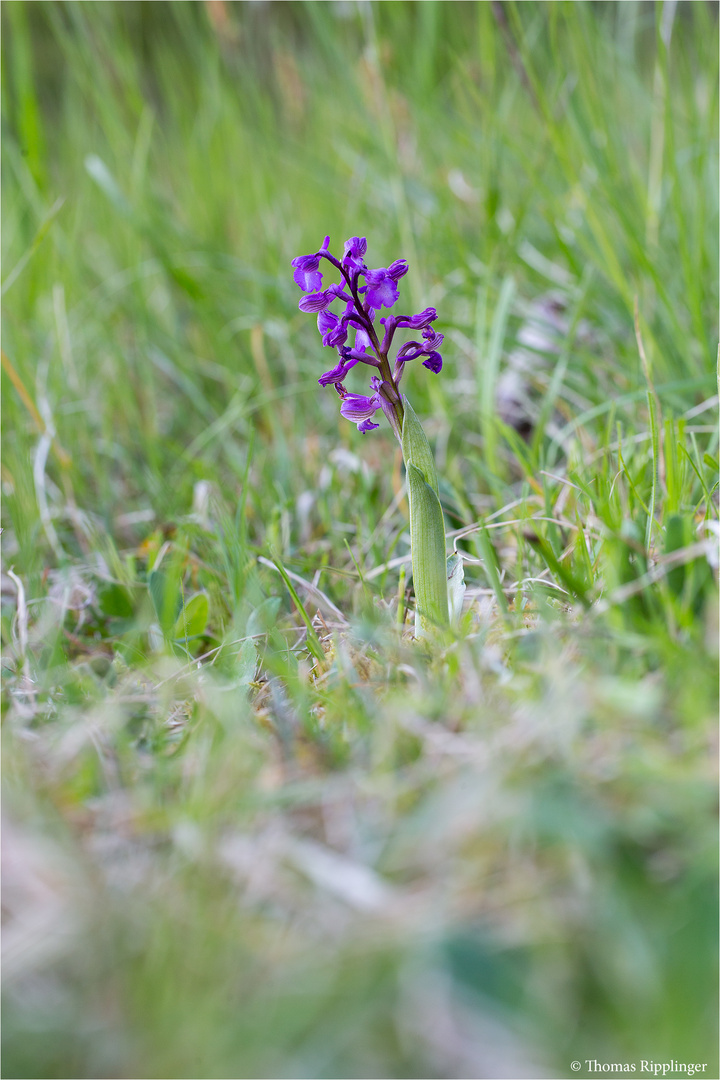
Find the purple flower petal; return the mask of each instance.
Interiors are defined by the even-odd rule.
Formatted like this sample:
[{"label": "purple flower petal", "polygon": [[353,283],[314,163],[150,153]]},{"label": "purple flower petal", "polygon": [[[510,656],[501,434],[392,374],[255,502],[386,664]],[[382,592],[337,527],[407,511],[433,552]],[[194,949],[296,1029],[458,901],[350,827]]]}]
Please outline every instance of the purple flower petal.
[{"label": "purple flower petal", "polygon": [[371,397],[344,392],[344,388],[336,387],[343,396],[341,407],[341,415],[357,424],[359,432],[364,433],[380,426],[373,422],[372,418],[377,410],[384,407],[384,402],[378,391],[381,380],[374,376],[371,379],[371,386],[376,391]]},{"label": "purple flower petal", "polygon": [[335,295],[329,288],[328,290],[305,296],[300,300],[299,305],[300,310],[310,313],[315,313],[324,310],[335,299]]},{"label": "purple flower petal", "polygon": [[365,271],[365,265],[363,259],[367,249],[367,242],[365,238],[352,237],[346,241],[344,246],[343,265],[346,269],[354,269],[360,271]]},{"label": "purple flower petal", "polygon": [[369,270],[365,276],[366,284],[362,291],[366,292],[366,300],[370,307],[377,311],[383,306],[391,308],[399,297],[399,292],[395,281],[390,275],[387,269],[380,268],[376,270]]},{"label": "purple flower petal", "polygon": [[399,327],[405,327],[413,329],[419,329],[427,327],[433,321],[437,318],[437,313],[435,308],[428,308],[416,315],[408,317],[406,316],[398,316],[396,325]]},{"label": "purple flower petal", "polygon": [[297,268],[294,273],[294,279],[296,284],[305,292],[319,291],[322,287],[322,274],[317,270],[304,270],[301,268]]},{"label": "purple flower petal", "polygon": [[424,349],[422,344],[416,341],[412,340],[405,343],[398,351],[396,355],[396,359],[406,361],[414,359],[423,353]]},{"label": "purple flower petal", "polygon": [[389,266],[387,271],[391,278],[396,282],[407,273],[409,268],[406,260],[402,259],[395,261]]},{"label": "purple flower petal", "polygon": [[357,423],[371,418],[381,406],[381,399],[377,393],[371,397],[355,394],[347,393],[343,398],[340,411],[342,416]]},{"label": "purple flower petal", "polygon": [[356,352],[364,352],[371,347],[371,342],[368,334],[364,329],[358,328],[356,331],[354,348]]},{"label": "purple flower petal", "polygon": [[317,322],[318,330],[323,336],[330,330],[338,326],[340,321],[336,315],[330,311],[326,310],[319,311]]},{"label": "purple flower petal", "polygon": [[426,339],[423,348],[426,350],[432,351],[438,348],[444,339],[444,335],[441,334],[434,331],[433,327],[428,327],[423,330],[423,338]]},{"label": "purple flower petal", "polygon": [[365,351],[358,352],[345,346],[340,346],[339,350],[344,360],[352,358],[356,361],[359,361],[376,368],[380,368],[380,362],[373,353],[369,353]]},{"label": "purple flower petal", "polygon": [[318,380],[319,384],[324,387],[331,384],[337,384],[341,383],[348,373],[359,361],[355,358],[349,358],[343,357],[336,367],[324,373]]},{"label": "purple flower petal", "polygon": [[333,313],[329,311],[321,311],[318,315],[318,329],[322,336],[322,340],[323,346],[329,346],[338,347],[345,344],[348,335],[347,328],[342,324],[340,319]]},{"label": "purple flower petal", "polygon": [[431,352],[427,358],[423,361],[423,365],[436,374],[441,371],[443,364],[441,355],[437,352]]},{"label": "purple flower petal", "polygon": [[410,341],[401,346],[396,355],[396,364],[403,364],[415,359],[422,355],[432,359],[432,364],[423,361],[425,365],[434,371],[439,371],[442,365],[440,354],[436,351],[444,340],[444,335],[437,333],[431,328],[424,328],[423,333],[424,342]]},{"label": "purple flower petal", "polygon": [[291,265],[295,268],[294,279],[297,285],[304,291],[320,291],[322,284],[322,275],[319,271],[320,252],[297,257],[292,260]]},{"label": "purple flower petal", "polygon": [[354,306],[354,299],[344,291],[344,282],[340,283],[329,285],[327,292],[333,292],[335,296],[345,301],[347,305],[351,307]]}]

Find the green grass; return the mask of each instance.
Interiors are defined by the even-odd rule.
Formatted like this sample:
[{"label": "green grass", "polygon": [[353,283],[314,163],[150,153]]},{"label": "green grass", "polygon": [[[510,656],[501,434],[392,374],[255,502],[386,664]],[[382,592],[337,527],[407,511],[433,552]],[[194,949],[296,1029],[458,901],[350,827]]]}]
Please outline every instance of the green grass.
[{"label": "green grass", "polygon": [[[571,1062],[707,1061],[704,1076],[717,1075],[716,978],[717,457],[718,9],[709,4],[563,4],[389,3],[375,4],[3,3],[3,642],[5,990],[4,1077],[569,1077]],[[348,235],[367,235],[373,265],[407,257],[406,307],[436,306],[445,343],[441,376],[414,366],[402,383],[434,447],[447,528],[466,558],[467,608],[455,637],[433,648],[412,640],[408,521],[400,452],[387,426],[364,437],[339,417],[337,397],[315,381],[329,365],[290,274],[291,257],[313,250],[328,232],[336,249]],[[534,311],[553,296],[566,310],[554,351],[539,355],[525,376],[535,413],[523,436],[500,417],[496,395]]]}]

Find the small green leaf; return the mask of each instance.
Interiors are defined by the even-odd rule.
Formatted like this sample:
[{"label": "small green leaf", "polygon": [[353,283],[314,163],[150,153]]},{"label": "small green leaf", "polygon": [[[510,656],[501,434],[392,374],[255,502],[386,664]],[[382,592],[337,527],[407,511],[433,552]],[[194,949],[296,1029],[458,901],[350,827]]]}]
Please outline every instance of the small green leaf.
[{"label": "small green leaf", "polygon": [[186,603],[178,616],[174,626],[173,635],[174,640],[183,641],[201,635],[204,631],[207,625],[209,613],[209,602],[206,593],[199,593],[194,596]]},{"label": "small green leaf", "polygon": [[254,679],[257,665],[258,654],[256,643],[251,639],[244,640],[237,655],[237,662],[238,682],[243,685],[248,684]]},{"label": "small green leaf", "polygon": [[407,469],[410,510],[413,579],[416,601],[416,633],[422,634],[434,627],[446,627],[449,621],[448,612],[448,587],[443,514],[437,494],[425,480],[423,474],[412,462],[407,462]]},{"label": "small green leaf", "polygon": [[134,611],[132,599],[127,589],[117,583],[111,583],[102,589],[99,595],[99,606],[103,614],[109,617],[126,619],[132,617]]},{"label": "small green leaf", "polygon": [[451,625],[457,625],[461,615],[466,587],[464,581],[464,565],[462,556],[455,552],[447,557],[447,578],[448,602]]},{"label": "small green leaf", "polygon": [[402,449],[406,467],[412,464],[418,469],[435,494],[439,498],[439,487],[432,453],[425,433],[415,413],[408,401],[404,398],[404,416],[402,436]]},{"label": "small green leaf", "polygon": [[182,598],[179,577],[175,574],[166,575],[163,570],[152,570],[148,576],[148,586],[153,605],[163,632],[166,636],[170,634],[178,615],[182,608]]}]

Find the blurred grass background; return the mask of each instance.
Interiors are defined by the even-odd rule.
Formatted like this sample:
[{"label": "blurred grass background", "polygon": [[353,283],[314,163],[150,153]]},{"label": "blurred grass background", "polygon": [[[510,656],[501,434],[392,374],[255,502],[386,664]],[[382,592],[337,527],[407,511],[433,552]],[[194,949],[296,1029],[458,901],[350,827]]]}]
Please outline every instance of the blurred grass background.
[{"label": "blurred grass background", "polygon": [[[717,413],[718,53],[716,4],[591,3],[11,3],[2,4],[3,586],[5,1077],[532,1077],[569,1075],[569,1061],[698,1060],[716,1070]],[[388,429],[360,437],[316,379],[329,366],[311,318],[299,312],[289,264],[330,234],[335,251],[348,235],[367,235],[371,266],[408,258],[403,308],[437,307],[445,341],[443,374],[411,369],[403,384],[435,447],[448,530],[462,530],[469,598],[454,642],[428,653],[398,631],[409,542],[400,457]]]}]

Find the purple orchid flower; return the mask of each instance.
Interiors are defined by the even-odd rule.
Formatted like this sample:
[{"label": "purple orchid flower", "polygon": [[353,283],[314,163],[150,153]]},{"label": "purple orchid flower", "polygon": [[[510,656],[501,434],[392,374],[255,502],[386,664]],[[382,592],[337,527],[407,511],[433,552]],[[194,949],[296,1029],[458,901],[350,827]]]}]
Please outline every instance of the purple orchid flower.
[{"label": "purple orchid flower", "polygon": [[366,269],[363,259],[367,249],[367,242],[365,238],[352,237],[345,242],[342,264],[346,269],[353,269],[363,273]]},{"label": "purple orchid flower", "polygon": [[297,285],[305,292],[317,292],[321,289],[322,275],[319,271],[320,259],[329,246],[329,237],[326,237],[323,246],[319,252],[305,256],[300,256],[293,259],[291,265],[295,268],[294,279]]},{"label": "purple orchid flower", "polygon": [[344,345],[347,339],[348,334],[347,327],[343,325],[338,316],[327,310],[322,310],[318,315],[318,329],[322,336],[322,342],[323,346],[329,346],[338,347]]},{"label": "purple orchid flower", "polygon": [[429,326],[423,329],[422,333],[425,340],[422,351],[426,358],[423,362],[423,366],[437,374],[442,368],[442,358],[438,350],[444,339],[445,336],[436,332]]},{"label": "purple orchid flower", "polygon": [[345,359],[341,359],[337,366],[320,376],[318,382],[322,387],[332,384],[337,385],[341,383],[351,369],[359,362],[357,358],[353,357]]},{"label": "purple orchid flower", "polygon": [[373,423],[371,419],[382,406],[381,396],[377,392],[371,396],[367,396],[345,393],[341,406],[341,415],[358,424],[358,430],[364,433],[380,425]]},{"label": "purple orchid flower", "polygon": [[[425,357],[422,364],[436,374],[442,369],[442,358],[438,350],[444,338],[432,329],[431,324],[438,317],[435,308],[428,308],[416,315],[388,315],[378,321],[385,327],[381,343],[375,325],[375,316],[382,308],[391,309],[399,298],[398,281],[409,271],[405,259],[394,260],[387,268],[368,269],[364,261],[367,250],[367,239],[354,236],[345,242],[342,262],[330,253],[328,236],[318,251],[292,260],[295,281],[305,294],[299,302],[300,311],[316,313],[323,346],[337,348],[340,362],[319,377],[320,386],[334,385],[342,400],[340,412],[342,416],[356,423],[361,434],[380,426],[373,421],[374,414],[381,409],[387,417],[397,437],[401,438],[403,415],[402,397],[398,389],[406,363],[421,356]],[[377,371],[370,379],[372,395],[351,394],[343,384],[348,373],[360,362]],[[423,342],[411,341],[402,346],[395,355],[393,370],[389,356],[394,334],[399,327],[422,331]],[[322,275],[319,268],[322,259],[328,260],[341,276],[341,281],[322,291]],[[337,299],[345,303],[343,315],[335,314],[330,308]],[[350,328],[355,330],[354,348],[346,345]]]},{"label": "purple orchid flower", "polygon": [[445,336],[436,332],[428,325],[423,331],[424,342],[409,341],[398,350],[394,373],[395,382],[399,384],[402,377],[405,363],[424,355],[426,358],[422,365],[437,374],[442,368],[442,357],[438,350]]},{"label": "purple orchid flower", "polygon": [[391,308],[399,297],[397,282],[408,270],[408,263],[404,260],[396,260],[388,269],[369,270],[365,275],[366,285],[357,291],[365,292],[368,305],[375,310],[379,310],[383,306]]},{"label": "purple orchid flower", "polygon": [[403,327],[414,329],[422,329],[426,327],[437,318],[437,313],[435,308],[427,308],[422,312],[414,316],[409,317],[405,316],[396,317],[396,326]]},{"label": "purple orchid flower", "polygon": [[299,303],[299,309],[305,312],[315,312],[324,311],[335,298],[334,292],[329,289],[325,291],[307,295],[302,298]]},{"label": "purple orchid flower", "polygon": [[292,260],[292,264],[295,268],[294,277],[295,282],[304,291],[320,291],[322,283],[322,275],[319,271],[319,255],[310,255],[308,256],[301,256]]}]

